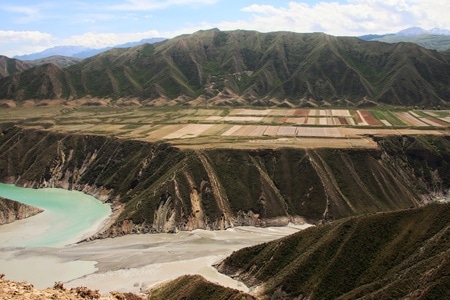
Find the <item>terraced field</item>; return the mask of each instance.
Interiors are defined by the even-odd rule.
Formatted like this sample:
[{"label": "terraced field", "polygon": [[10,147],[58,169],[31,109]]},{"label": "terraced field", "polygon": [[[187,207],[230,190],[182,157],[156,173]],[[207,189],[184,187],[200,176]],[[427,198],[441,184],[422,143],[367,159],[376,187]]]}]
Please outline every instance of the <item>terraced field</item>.
[{"label": "terraced field", "polygon": [[0,122],[14,122],[26,127],[33,127],[60,132],[98,134],[130,139],[149,141],[165,140],[180,147],[204,148],[217,147],[249,148],[258,147],[299,147],[303,148],[320,147],[376,147],[370,135],[407,135],[421,134],[448,135],[450,126],[450,111],[411,110],[393,111],[379,109],[369,110],[344,109],[263,109],[197,108],[162,107],[154,108],[134,108],[90,107],[69,108],[55,107],[37,107],[33,108],[12,108],[0,110]]}]

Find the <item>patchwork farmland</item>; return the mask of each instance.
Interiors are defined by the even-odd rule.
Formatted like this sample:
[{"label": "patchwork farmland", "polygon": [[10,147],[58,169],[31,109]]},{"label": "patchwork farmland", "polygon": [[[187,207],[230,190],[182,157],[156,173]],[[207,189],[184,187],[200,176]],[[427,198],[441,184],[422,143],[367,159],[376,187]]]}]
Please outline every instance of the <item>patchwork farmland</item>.
[{"label": "patchwork farmland", "polygon": [[65,109],[47,107],[45,111],[41,108],[17,109],[12,108],[0,111],[0,121],[5,122],[18,122],[21,126],[32,127],[61,132],[109,135],[113,137],[149,141],[166,141],[180,147],[231,147],[235,148],[276,147],[375,147],[376,145],[371,136],[376,135],[428,134],[439,135],[448,135],[450,126],[450,111],[414,110],[393,111],[378,109],[280,109],[208,108],[177,108],[171,107],[137,108],[112,108],[108,107]]}]

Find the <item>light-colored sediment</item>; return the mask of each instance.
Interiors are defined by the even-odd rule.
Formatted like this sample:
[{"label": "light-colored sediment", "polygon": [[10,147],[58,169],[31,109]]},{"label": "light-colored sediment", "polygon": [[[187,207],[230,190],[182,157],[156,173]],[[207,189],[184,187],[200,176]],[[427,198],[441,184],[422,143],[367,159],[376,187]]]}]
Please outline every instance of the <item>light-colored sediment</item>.
[{"label": "light-colored sediment", "polygon": [[[42,288],[53,285],[54,282],[63,280],[68,288],[84,286],[94,290],[98,290],[105,295],[112,291],[139,293],[162,282],[173,279],[185,274],[200,274],[208,280],[219,284],[249,292],[248,288],[243,284],[219,273],[211,266],[241,248],[273,240],[296,232],[311,225],[306,224],[298,226],[260,228],[254,227],[238,227],[227,230],[215,231],[195,230],[191,232],[180,232],[176,234],[153,234],[131,235],[82,243],[59,248],[50,248],[0,249],[3,258],[7,259],[11,265],[22,271],[22,275],[16,274],[8,278],[15,280],[25,280],[33,282],[29,275],[37,271],[30,272],[29,265],[39,270],[39,276],[41,283],[36,286]],[[0,262],[0,273],[4,273],[8,276],[8,270],[3,270]],[[65,270],[67,276],[61,279],[61,270]],[[38,264],[44,260],[45,266]]]}]

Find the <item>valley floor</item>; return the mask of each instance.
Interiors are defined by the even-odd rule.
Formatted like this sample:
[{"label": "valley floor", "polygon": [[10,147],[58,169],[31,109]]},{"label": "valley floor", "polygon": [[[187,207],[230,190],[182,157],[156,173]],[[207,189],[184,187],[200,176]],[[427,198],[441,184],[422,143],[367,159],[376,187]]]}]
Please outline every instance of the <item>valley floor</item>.
[{"label": "valley floor", "polygon": [[[71,288],[85,286],[94,290],[98,290],[105,295],[113,291],[138,293],[166,281],[171,280],[186,274],[200,274],[208,280],[229,287],[248,292],[248,288],[243,284],[217,272],[212,266],[233,252],[244,247],[270,241],[291,234],[309,226],[305,225],[271,228],[239,227],[223,231],[213,231],[197,230],[190,232],[180,232],[176,234],[157,234],[129,235],[116,238],[91,241],[59,248],[6,248],[0,249],[3,259],[7,260],[9,264],[3,264],[0,273],[5,273],[7,279],[19,281],[24,280],[29,281],[39,288],[51,287],[56,281],[65,281],[64,287]],[[95,264],[94,271],[91,267]],[[30,273],[30,268],[35,269]],[[41,273],[35,270],[40,269]]]},{"label": "valley floor", "polygon": [[448,135],[450,126],[450,110],[418,110],[377,108],[371,109],[284,109],[278,108],[252,109],[223,107],[209,108],[153,107],[78,107],[50,106],[52,107],[10,108],[0,110],[0,122],[15,122],[25,127],[42,128],[56,132],[94,134],[112,136],[123,139],[131,139],[153,142],[162,140],[183,148],[268,148],[285,147],[308,148],[332,147],[337,148],[373,148],[377,145],[369,136],[406,135]]}]

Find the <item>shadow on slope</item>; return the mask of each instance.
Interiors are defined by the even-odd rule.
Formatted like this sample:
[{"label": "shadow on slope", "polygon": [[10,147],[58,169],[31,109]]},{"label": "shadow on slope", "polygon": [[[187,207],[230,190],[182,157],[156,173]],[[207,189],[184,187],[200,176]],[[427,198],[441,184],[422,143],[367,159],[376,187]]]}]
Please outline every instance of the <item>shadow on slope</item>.
[{"label": "shadow on slope", "polygon": [[273,299],[354,299],[358,298],[387,299],[413,298],[418,299],[448,299],[450,282],[450,204],[432,204],[421,208],[347,218],[328,224],[309,229],[279,240],[243,249],[234,253],[217,266],[220,271],[244,281],[248,286],[258,287],[258,295]]}]

